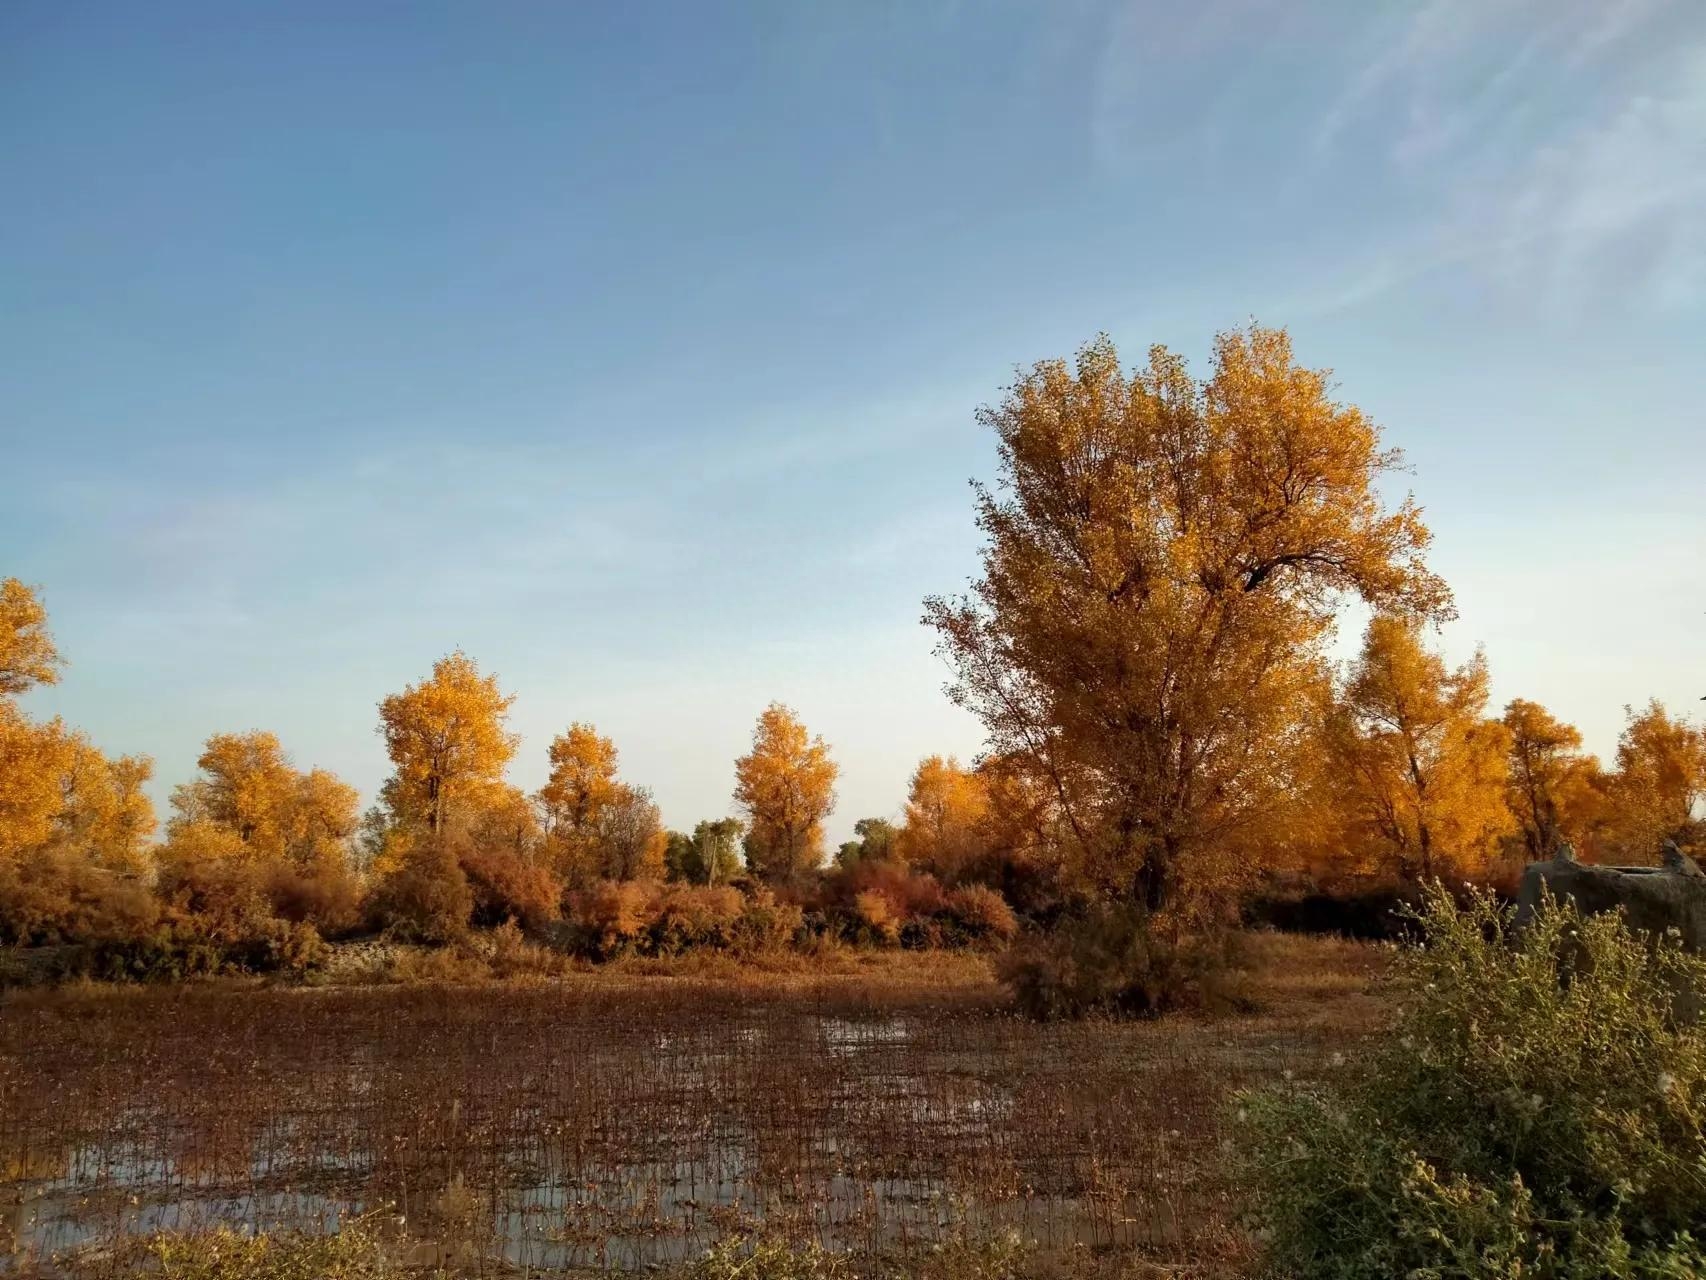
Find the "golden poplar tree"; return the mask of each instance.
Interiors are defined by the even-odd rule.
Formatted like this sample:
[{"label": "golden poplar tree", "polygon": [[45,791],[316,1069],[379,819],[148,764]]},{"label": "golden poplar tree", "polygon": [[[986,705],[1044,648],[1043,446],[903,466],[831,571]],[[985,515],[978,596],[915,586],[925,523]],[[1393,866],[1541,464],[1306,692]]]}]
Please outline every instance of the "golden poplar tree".
[{"label": "golden poplar tree", "polygon": [[1513,822],[1507,803],[1509,733],[1501,722],[1485,718],[1489,674],[1482,654],[1453,671],[1421,642],[1420,624],[1410,619],[1379,615],[1370,622],[1360,654],[1351,667],[1328,737],[1336,776],[1348,792],[1348,803],[1372,865],[1414,880],[1446,875],[1472,877],[1485,871]]},{"label": "golden poplar tree", "polygon": [[662,825],[660,810],[646,788],[617,784],[616,792],[600,816],[597,846],[598,873],[606,879],[652,881],[663,880],[666,869],[665,856],[669,838]]},{"label": "golden poplar tree", "polygon": [[40,724],[27,718],[13,699],[34,686],[55,683],[62,660],[47,628],[47,614],[33,591],[15,578],[0,581],[0,861],[49,850],[113,871],[138,872],[147,865],[147,842],[155,827],[154,809],[142,789],[152,773],[152,762],[145,756],[108,757],[57,718]]},{"label": "golden poplar tree", "polygon": [[813,738],[792,710],[777,701],[762,711],[754,731],[751,752],[736,760],[735,802],[747,816],[746,860],[753,873],[778,885],[791,882],[820,865],[823,857],[823,822],[834,809],[838,768],[821,736]]},{"label": "golden poplar tree", "polygon": [[0,698],[0,859],[12,859],[51,840],[62,805],[61,781],[70,762],[69,736],[58,719],[43,725],[30,721],[8,699]]},{"label": "golden poplar tree", "polygon": [[989,819],[990,799],[986,779],[979,772],[963,768],[955,758],[931,755],[921,761],[911,777],[903,824],[895,840],[899,859],[953,881],[977,856],[986,840],[985,828]]},{"label": "golden poplar tree", "polygon": [[1626,708],[1627,721],[1616,750],[1616,768],[1608,782],[1606,823],[1611,846],[1620,860],[1641,864],[1657,863],[1662,843],[1668,838],[1688,847],[1696,842],[1702,805],[1706,805],[1706,730],[1670,713],[1656,698],[1643,709]]},{"label": "golden poplar tree", "polygon": [[984,722],[992,753],[1027,767],[1053,791],[1066,845],[1059,855],[1086,868],[1112,890],[1161,908],[1185,890],[1215,888],[1218,852],[1267,810],[1284,786],[1283,758],[1295,745],[1320,668],[1320,647],[1346,594],[1383,608],[1444,616],[1450,593],[1421,560],[1430,536],[1413,501],[1383,507],[1373,483],[1402,462],[1360,410],[1332,400],[1326,373],[1297,365],[1285,332],[1253,327],[1218,336],[1209,378],[1194,381],[1181,358],[1159,347],[1129,376],[1105,337],[1081,349],[1074,367],[1060,360],[1039,363],[979,418],[998,437],[1000,486],[976,489],[983,572],[967,598],[930,598],[925,612],[956,675],[949,693]]},{"label": "golden poplar tree", "polygon": [[513,697],[502,693],[495,674],[483,675],[474,661],[459,650],[435,662],[430,678],[385,698],[379,705],[382,734],[395,769],[385,794],[394,820],[407,825],[419,824],[432,834],[440,832],[462,803],[475,801],[483,789],[500,781],[519,740],[505,728]]},{"label": "golden poplar tree", "polygon": [[15,696],[36,685],[56,683],[62,660],[48,631],[46,610],[32,589],[16,578],[0,580],[0,698]]},{"label": "golden poplar tree", "polygon": [[199,777],[174,789],[171,801],[174,811],[167,835],[181,844],[194,829],[198,848],[259,864],[284,861],[303,871],[318,867],[343,869],[357,825],[358,793],[334,774],[324,769],[297,771],[274,733],[259,731],[211,735],[198,759]]},{"label": "golden poplar tree", "polygon": [[554,870],[571,886],[583,887],[594,879],[651,880],[663,879],[668,838],[649,790],[626,783],[618,777],[618,752],[612,740],[599,734],[592,725],[574,721],[566,732],[557,736],[549,747],[550,773],[535,798],[545,820],[546,846]]},{"label": "golden poplar tree", "polygon": [[148,866],[148,843],[157,826],[155,811],[143,788],[153,775],[153,761],[145,756],[106,756],[79,733],[68,737],[60,783],[61,807],[56,819],[55,842],[65,849],[82,855],[95,865],[111,871],[138,874]]},{"label": "golden poplar tree", "polygon": [[617,799],[621,785],[617,780],[618,752],[612,740],[599,734],[592,725],[576,721],[554,738],[548,749],[549,775],[535,797],[544,818],[548,855],[559,874],[577,884],[597,875],[597,846],[606,810]]},{"label": "golden poplar tree", "polygon": [[1552,857],[1560,843],[1568,842],[1581,850],[1591,838],[1603,787],[1597,760],[1581,751],[1582,736],[1575,727],[1557,719],[1541,704],[1518,698],[1508,702],[1502,719],[1510,740],[1508,797],[1529,859],[1536,860]]},{"label": "golden poplar tree", "polygon": [[208,738],[196,764],[204,776],[175,788],[171,801],[176,812],[168,831],[177,831],[190,822],[205,822],[236,837],[257,858],[272,858],[282,855],[289,821],[289,809],[295,798],[298,778],[275,734],[257,730],[244,733],[216,734]]}]

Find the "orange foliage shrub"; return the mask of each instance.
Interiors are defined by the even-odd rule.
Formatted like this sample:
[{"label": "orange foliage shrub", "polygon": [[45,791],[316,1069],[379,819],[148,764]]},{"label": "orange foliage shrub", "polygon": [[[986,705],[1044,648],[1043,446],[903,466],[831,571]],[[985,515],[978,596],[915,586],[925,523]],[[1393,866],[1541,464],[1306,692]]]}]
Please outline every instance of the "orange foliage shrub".
[{"label": "orange foliage shrub", "polygon": [[781,902],[768,888],[756,888],[748,895],[731,886],[660,885],[636,881],[602,881],[589,889],[571,894],[569,916],[577,949],[599,960],[627,951],[650,955],[672,954],[693,946],[750,952],[770,950],[792,944],[803,927],[804,914],[800,906]]},{"label": "orange foliage shrub", "polygon": [[934,875],[913,871],[903,864],[887,861],[859,863],[848,875],[839,892],[855,899],[867,892],[880,894],[891,904],[898,916],[909,918],[922,918],[937,915],[943,910],[946,900],[941,884]]},{"label": "orange foliage shrub", "polygon": [[735,924],[734,949],[745,951],[766,951],[788,946],[799,937],[804,923],[804,911],[797,904],[780,901],[770,889],[760,887],[748,895],[740,917]]},{"label": "orange foliage shrub", "polygon": [[155,891],[168,916],[177,922],[194,925],[195,931],[214,943],[233,944],[252,937],[275,918],[267,896],[263,871],[246,860],[218,855],[197,843],[171,841],[159,853]]},{"label": "orange foliage shrub", "polygon": [[652,886],[635,881],[601,881],[590,888],[570,895],[570,920],[581,936],[583,948],[602,958],[613,955],[639,938],[651,921]]},{"label": "orange foliage shrub", "polygon": [[135,880],[98,867],[85,858],[66,852],[42,850],[13,861],[0,862],[0,942],[25,945],[122,941],[146,935],[158,922],[159,908],[145,886]]},{"label": "orange foliage shrub", "polygon": [[832,932],[839,928],[843,935],[856,942],[915,947],[974,944],[1011,939],[1018,931],[1018,918],[1001,894],[988,886],[969,883],[948,891],[933,875],[920,873],[900,862],[880,860],[860,862],[827,878],[821,904]]},{"label": "orange foliage shrub", "polygon": [[374,892],[371,908],[374,924],[410,939],[436,943],[450,942],[466,934],[475,899],[467,878],[453,852],[441,841],[431,841],[411,851],[402,865],[383,879]]},{"label": "orange foliage shrub", "polygon": [[653,944],[658,951],[673,952],[691,946],[727,947],[733,944],[737,924],[747,903],[738,890],[728,886],[700,886],[673,884],[666,887],[656,902],[650,930]]},{"label": "orange foliage shrub", "polygon": [[529,863],[513,851],[505,849],[475,848],[462,851],[458,860],[473,895],[473,923],[480,926],[496,926],[512,919],[525,929],[537,930],[558,920],[563,890],[562,883],[543,866]]},{"label": "orange foliage shrub", "polygon": [[898,942],[904,916],[893,901],[886,893],[876,890],[865,890],[856,894],[853,906],[853,913],[862,931],[874,940],[889,944]]},{"label": "orange foliage shrub", "polygon": [[265,892],[274,912],[287,922],[312,924],[323,936],[346,935],[358,929],[362,922],[362,887],[356,876],[342,862],[326,861],[303,870],[282,861],[265,868]]},{"label": "orange foliage shrub", "polygon": [[944,914],[972,941],[1008,941],[1018,933],[1018,920],[1013,910],[999,893],[983,885],[966,885],[947,894]]}]

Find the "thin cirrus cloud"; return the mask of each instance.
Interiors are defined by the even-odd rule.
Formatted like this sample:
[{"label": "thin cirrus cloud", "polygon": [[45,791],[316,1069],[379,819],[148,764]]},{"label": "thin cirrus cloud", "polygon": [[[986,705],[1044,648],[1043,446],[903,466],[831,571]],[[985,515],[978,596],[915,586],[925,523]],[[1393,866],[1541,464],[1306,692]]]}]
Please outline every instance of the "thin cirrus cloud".
[{"label": "thin cirrus cloud", "polygon": [[1372,165],[1370,181],[1386,183],[1415,209],[1357,252],[1302,309],[1317,313],[1361,305],[1428,277],[1453,276],[1496,296],[1521,297],[1538,313],[1568,316],[1593,306],[1668,308],[1697,301],[1706,285],[1706,10],[1639,0],[1621,4],[1484,4],[1437,0],[1398,26],[1383,28],[1387,47],[1352,77],[1316,124],[1307,145],[1316,178]]}]

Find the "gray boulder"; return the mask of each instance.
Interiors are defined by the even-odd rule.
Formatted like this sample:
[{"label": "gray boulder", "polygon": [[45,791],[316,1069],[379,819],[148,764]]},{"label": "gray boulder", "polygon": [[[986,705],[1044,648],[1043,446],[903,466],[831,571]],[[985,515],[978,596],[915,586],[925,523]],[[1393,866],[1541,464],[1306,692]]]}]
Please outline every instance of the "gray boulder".
[{"label": "gray boulder", "polygon": [[1541,902],[1543,885],[1555,900],[1572,899],[1582,912],[1593,913],[1622,909],[1632,927],[1654,933],[1673,927],[1680,932],[1685,949],[1706,953],[1706,874],[1670,840],[1666,842],[1660,867],[1626,867],[1590,866],[1578,862],[1570,845],[1562,845],[1553,860],[1528,864],[1522,879],[1516,920],[1519,927],[1533,917]]}]

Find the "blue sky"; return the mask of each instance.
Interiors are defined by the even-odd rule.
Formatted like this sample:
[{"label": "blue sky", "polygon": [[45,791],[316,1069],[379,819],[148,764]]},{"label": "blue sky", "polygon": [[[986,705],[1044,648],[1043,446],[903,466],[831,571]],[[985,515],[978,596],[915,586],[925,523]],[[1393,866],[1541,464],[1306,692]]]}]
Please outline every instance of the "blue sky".
[{"label": "blue sky", "polygon": [[517,693],[515,782],[538,785],[548,738],[574,718],[595,721],[678,827],[728,810],[733,766],[762,704],[783,698],[831,742],[844,770],[833,834],[897,806],[919,755],[978,748],[977,727],[946,703],[919,599],[961,586],[976,566],[967,477],[992,475],[992,451],[971,416],[1024,365],[1109,331],[1133,360],[1158,341],[1200,358],[1216,328],[1276,323],[1406,450],[1463,618],[1442,639],[1455,656],[1486,645],[1497,698],[1538,697],[1610,751],[1626,704],[1656,696],[1691,712],[1706,685],[1706,12],[1695,0],[1125,3],[75,5],[0,6],[0,459],[0,572],[42,585],[70,669],[28,707],[68,717],[110,750],[152,753],[162,801],[212,731],[272,728],[300,763],[334,768],[371,794],[386,770],[374,704],[460,644]]}]

